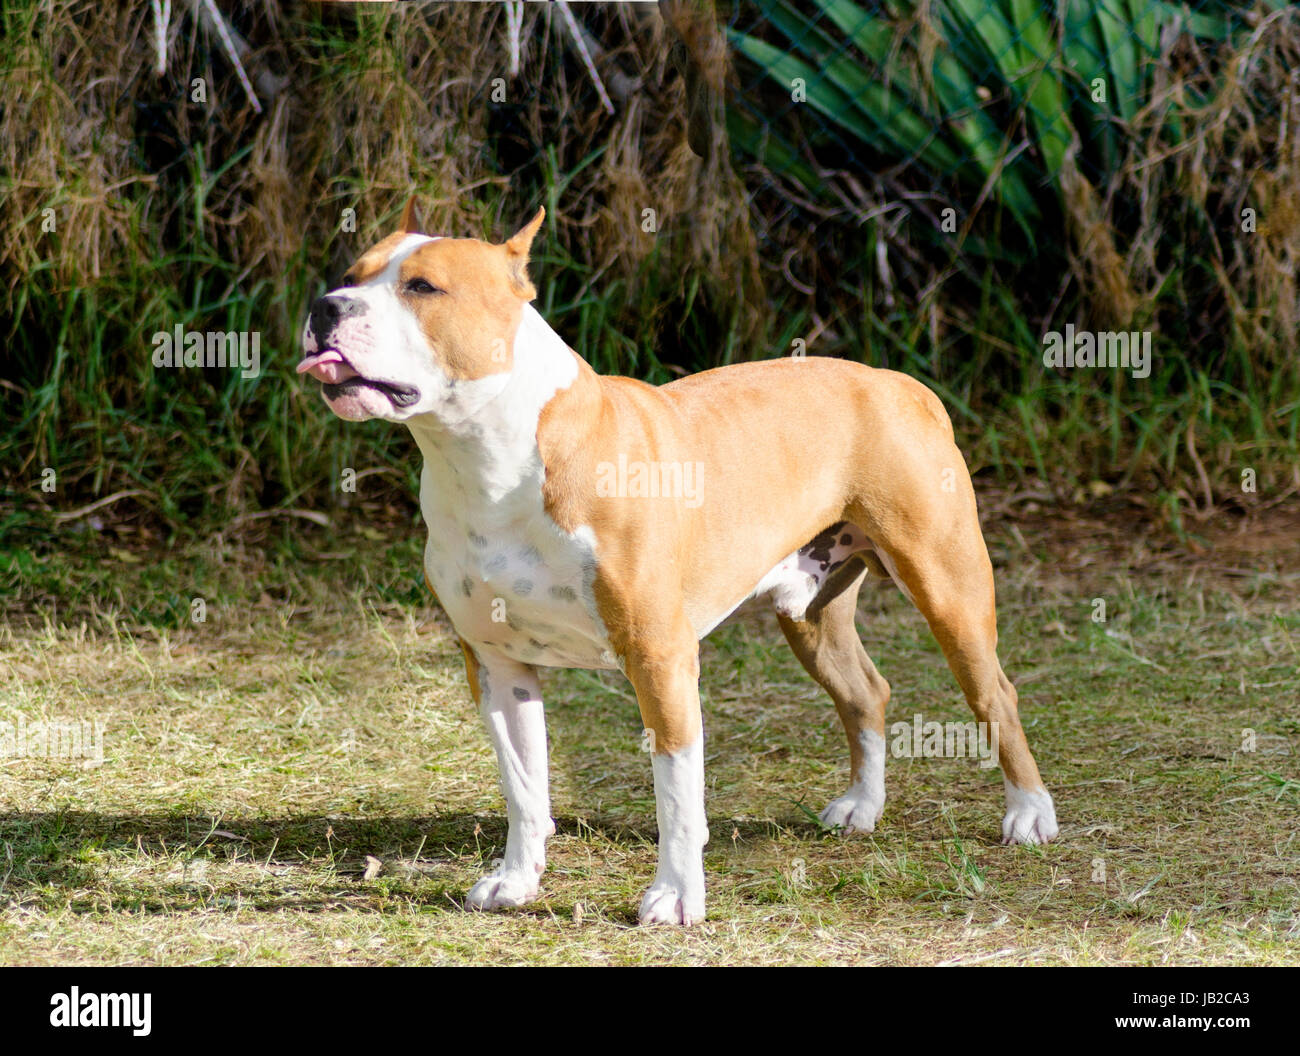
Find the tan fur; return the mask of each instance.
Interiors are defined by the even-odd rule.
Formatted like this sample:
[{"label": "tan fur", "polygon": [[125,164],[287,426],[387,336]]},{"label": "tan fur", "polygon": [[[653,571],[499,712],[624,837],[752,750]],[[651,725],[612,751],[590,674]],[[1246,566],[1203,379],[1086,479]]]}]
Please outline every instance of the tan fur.
[{"label": "tan fur", "polygon": [[406,233],[420,232],[420,223],[417,208],[416,197],[414,193],[408,200],[404,208],[399,224],[399,230]]},{"label": "tan fur", "polygon": [[536,296],[536,291],[527,274],[527,267],[531,245],[545,217],[545,210],[541,207],[528,223],[505,243],[509,276],[515,295],[526,301],[532,301]]},{"label": "tan fur", "polygon": [[[541,210],[530,224],[505,245],[493,245],[474,239],[441,239],[420,246],[402,262],[398,275],[398,295],[411,306],[444,371],[455,380],[472,380],[511,370],[514,338],[520,322],[522,302],[534,298],[535,291],[525,275],[529,244],[541,221]],[[407,232],[393,233],[361,256],[343,278],[346,285],[362,285],[383,271]],[[420,294],[406,292],[405,284],[418,277],[423,278],[442,293]],[[503,272],[511,279],[502,282]]]},{"label": "tan fur", "polygon": [[849,740],[852,783],[820,816],[845,834],[872,831],[885,806],[885,718],[891,690],[862,647],[855,624],[857,593],[868,572],[894,580],[925,617],[985,734],[995,738],[1006,786],[1003,842],[1046,843],[1059,833],[1052,798],[1042,784],[1018,717],[1017,694],[998,662],[994,583],[970,477],[940,399],[904,374],[821,357],[745,363],[694,375],[657,388],[629,378],[599,376],[526,304],[536,293],[528,272],[530,250],[546,214],[541,210],[507,242],[413,237],[416,214],[408,202],[401,228],[358,259],[344,289],[326,295],[310,312],[298,371],[320,379],[327,404],[349,421],[378,416],[408,423],[424,458],[420,503],[427,522],[426,582],[437,585],[458,632],[470,689],[494,741],[510,815],[505,858],[470,890],[466,904],[483,909],[522,905],[537,897],[551,820],[539,665],[620,666],[631,681],[650,742],[660,840],[658,870],[637,914],[643,923],[693,923],[706,913],[702,848],[708,843],[698,641],[750,595],[769,596],[796,657],[833,700]]},{"label": "tan fur", "polygon": [[[566,530],[589,524],[600,543],[596,596],[615,651],[623,657],[635,686],[642,665],[661,668],[678,654],[696,655],[695,641],[684,628],[731,609],[774,564],[839,519],[859,524],[879,550],[895,560],[932,626],[977,715],[998,717],[1020,731],[994,651],[996,639],[991,570],[978,525],[973,490],[943,407],[928,389],[904,375],[831,359],[808,358],[742,364],[696,375],[657,389],[628,379],[600,377],[582,362],[577,382],[548,404],[539,426],[539,442],[548,473],[544,494],[548,513]],[[599,461],[616,461],[621,451],[628,460],[702,462],[704,502],[695,510],[671,500],[600,498],[592,486]],[[700,723],[693,694],[641,702],[661,750],[675,751],[691,740]],[[1008,776],[1022,788],[1040,787],[1022,735],[1010,737]],[[825,668],[849,647],[839,631],[829,660],[816,662]],[[849,696],[832,693],[843,714]]]},{"label": "tan fur", "polygon": [[344,286],[357,286],[368,282],[384,270],[397,247],[406,237],[407,231],[398,231],[388,236],[362,254],[344,275],[342,281]]},{"label": "tan fur", "polygon": [[438,354],[440,366],[452,379],[471,380],[511,370],[514,338],[520,322],[522,301],[515,290],[500,281],[502,268],[509,268],[512,255],[505,247],[489,245],[474,239],[442,239],[422,246],[404,260],[399,271],[399,292],[412,278],[421,277],[446,293],[429,295],[402,292],[398,294],[412,306],[420,325]]},{"label": "tan fur", "polygon": [[479,678],[479,663],[472,649],[464,639],[460,637],[459,641],[466,669],[467,680],[473,699],[477,705],[481,703],[481,690]]},{"label": "tan fur", "polygon": [[779,615],[779,621],[788,642],[804,667],[832,698],[846,733],[850,748],[851,782],[861,782],[865,776],[861,733],[866,729],[884,737],[885,710],[890,697],[890,685],[878,672],[863,647],[855,626],[856,603],[859,590],[868,570],[862,563],[851,563],[846,574],[838,583],[830,581],[802,621]]}]

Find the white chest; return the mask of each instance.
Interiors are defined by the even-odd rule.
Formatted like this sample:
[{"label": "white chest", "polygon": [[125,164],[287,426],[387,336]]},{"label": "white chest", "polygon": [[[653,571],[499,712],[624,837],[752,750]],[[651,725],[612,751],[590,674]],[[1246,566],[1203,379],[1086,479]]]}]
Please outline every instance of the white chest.
[{"label": "white chest", "polygon": [[516,493],[497,503],[455,500],[469,497],[451,481],[440,480],[426,468],[420,501],[429,531],[424,560],[428,577],[458,634],[473,646],[493,648],[518,661],[543,666],[610,668],[617,666],[596,609],[593,592],[596,564],[594,540],[589,531],[563,533],[544,512],[539,487],[534,500]]},{"label": "white chest", "polygon": [[473,646],[494,648],[513,659],[541,666],[608,668],[617,666],[595,604],[596,542],[589,528],[563,532],[545,511],[542,493],[544,473],[535,432],[542,406],[577,375],[572,355],[529,305],[525,307],[510,377],[460,383],[457,393],[475,412],[459,423],[409,423],[425,458],[419,502],[429,532],[424,561],[428,578],[458,633]]}]

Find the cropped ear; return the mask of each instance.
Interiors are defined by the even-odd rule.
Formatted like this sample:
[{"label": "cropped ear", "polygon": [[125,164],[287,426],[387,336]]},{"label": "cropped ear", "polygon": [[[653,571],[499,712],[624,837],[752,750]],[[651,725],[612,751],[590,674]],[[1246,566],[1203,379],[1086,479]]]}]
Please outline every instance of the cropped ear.
[{"label": "cropped ear", "polygon": [[545,217],[545,209],[540,207],[532,219],[505,243],[504,247],[506,252],[510,279],[518,296],[526,300],[531,300],[536,297],[536,291],[527,274],[527,266],[531,245]]},{"label": "cropped ear", "polygon": [[416,197],[413,193],[406,203],[399,225],[399,230],[408,233],[418,233],[420,222],[416,207]]}]

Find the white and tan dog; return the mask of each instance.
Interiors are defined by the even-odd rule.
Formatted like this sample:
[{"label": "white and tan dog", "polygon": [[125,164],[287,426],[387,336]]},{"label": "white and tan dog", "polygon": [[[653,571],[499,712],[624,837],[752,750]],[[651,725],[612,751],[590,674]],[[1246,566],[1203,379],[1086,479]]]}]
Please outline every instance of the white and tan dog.
[{"label": "white and tan dog", "polygon": [[650,745],[660,838],[657,876],[639,906],[642,923],[692,924],[705,914],[703,734],[698,689],[700,640],[750,596],[768,596],[797,658],[833,698],[850,742],[851,784],[821,815],[845,833],[872,831],[884,808],[885,708],[891,691],[862,648],[854,623],[856,596],[867,571],[892,578],[927,619],[977,719],[996,725],[1006,796],[1003,842],[1045,843],[1058,833],[1054,810],[1018,721],[1017,695],[998,661],[994,585],[970,479],[942,404],[925,386],[902,374],[824,357],[762,361],[715,369],[657,388],[629,378],[598,376],[537,314],[525,265],[544,211],[504,244],[418,235],[409,204],[400,231],[375,244],[310,311],[298,370],[320,380],[325,401],[344,420],[380,418],[407,423],[424,457],[419,501],[428,529],[424,574],[460,635],[470,685],[497,751],[510,825],[503,864],[469,891],[469,904],[483,909],[524,904],[537,897],[551,822],[543,708],[537,672],[542,667],[620,668],[633,684]]}]

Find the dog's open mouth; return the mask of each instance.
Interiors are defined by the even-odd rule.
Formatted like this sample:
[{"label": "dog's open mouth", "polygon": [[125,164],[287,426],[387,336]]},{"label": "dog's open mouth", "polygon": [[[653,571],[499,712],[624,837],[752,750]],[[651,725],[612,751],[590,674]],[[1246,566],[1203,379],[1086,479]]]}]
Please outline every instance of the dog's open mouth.
[{"label": "dog's open mouth", "polygon": [[398,408],[410,406],[418,399],[418,390],[408,386],[368,379],[356,376],[340,383],[323,383],[322,390],[326,397],[331,400],[361,388],[371,388],[386,396]]},{"label": "dog's open mouth", "polygon": [[327,399],[333,400],[362,388],[370,388],[382,394],[399,409],[417,402],[419,391],[413,387],[397,383],[367,378],[357,373],[337,349],[325,349],[302,360],[297,367],[297,373],[306,373],[322,382],[322,391]]}]

